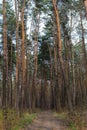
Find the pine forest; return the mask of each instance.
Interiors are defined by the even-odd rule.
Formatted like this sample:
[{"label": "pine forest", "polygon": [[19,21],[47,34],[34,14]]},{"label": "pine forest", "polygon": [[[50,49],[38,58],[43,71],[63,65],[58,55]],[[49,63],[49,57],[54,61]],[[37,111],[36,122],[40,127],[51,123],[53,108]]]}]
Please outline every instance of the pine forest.
[{"label": "pine forest", "polygon": [[87,130],[87,0],[0,0],[0,130]]}]

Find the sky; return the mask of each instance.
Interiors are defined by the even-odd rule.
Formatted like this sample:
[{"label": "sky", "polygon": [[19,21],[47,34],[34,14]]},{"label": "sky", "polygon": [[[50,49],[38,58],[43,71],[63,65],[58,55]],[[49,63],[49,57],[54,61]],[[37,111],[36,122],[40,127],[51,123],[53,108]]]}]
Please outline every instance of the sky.
[{"label": "sky", "polygon": [[2,0],[0,0],[0,5],[2,2]]},{"label": "sky", "polygon": [[[80,39],[79,34],[78,36],[76,29],[77,31],[78,20],[76,16],[73,21],[74,21],[72,27],[73,25],[72,33],[72,37],[73,41],[72,39],[73,44],[77,44],[75,43],[79,42],[79,37]],[[30,31],[30,27],[31,29],[30,25],[31,25],[28,20],[27,26],[28,24],[27,28],[28,26],[28,34]],[[44,25],[42,22],[40,25],[40,31],[42,32]],[[85,29],[87,29],[87,21],[83,21],[84,25],[83,23]],[[0,0],[0,5],[2,2],[2,0]],[[86,41],[85,41],[86,43],[87,45],[87,40],[86,40],[87,38],[85,39]],[[12,3],[14,3],[14,0],[12,0]],[[87,37],[87,35],[85,36]],[[14,5],[13,6],[14,8]]]}]

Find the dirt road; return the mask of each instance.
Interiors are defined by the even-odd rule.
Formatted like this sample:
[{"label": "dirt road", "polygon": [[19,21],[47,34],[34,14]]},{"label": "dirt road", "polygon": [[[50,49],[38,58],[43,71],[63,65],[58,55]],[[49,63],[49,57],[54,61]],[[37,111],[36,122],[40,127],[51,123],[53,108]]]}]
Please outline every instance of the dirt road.
[{"label": "dirt road", "polygon": [[54,116],[52,112],[50,111],[44,111],[46,112],[41,112],[31,125],[27,126],[26,130],[67,130],[66,125],[65,127],[64,122],[60,121],[62,120],[55,117]]}]

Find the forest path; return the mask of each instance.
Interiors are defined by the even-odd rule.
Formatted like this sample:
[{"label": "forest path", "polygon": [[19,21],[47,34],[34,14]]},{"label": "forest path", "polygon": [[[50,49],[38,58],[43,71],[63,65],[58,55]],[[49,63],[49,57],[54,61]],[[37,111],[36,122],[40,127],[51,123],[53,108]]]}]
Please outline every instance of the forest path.
[{"label": "forest path", "polygon": [[45,112],[41,112],[33,122],[30,126],[29,124],[25,130],[67,130],[67,127],[65,126],[63,121],[57,117],[56,118],[53,114],[53,112],[49,111],[43,111]]}]

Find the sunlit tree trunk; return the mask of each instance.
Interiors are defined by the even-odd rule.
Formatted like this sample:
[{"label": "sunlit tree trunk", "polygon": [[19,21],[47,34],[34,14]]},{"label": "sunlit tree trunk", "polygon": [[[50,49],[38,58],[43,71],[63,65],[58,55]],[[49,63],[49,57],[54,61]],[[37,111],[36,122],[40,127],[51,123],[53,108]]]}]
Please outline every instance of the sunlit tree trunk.
[{"label": "sunlit tree trunk", "polygon": [[87,19],[87,0],[83,0],[85,8],[86,14],[86,21]]},{"label": "sunlit tree trunk", "polygon": [[68,101],[68,105],[71,112],[72,110],[72,105],[71,98],[69,90],[68,86],[69,88],[66,77],[64,73],[64,67],[62,55],[62,42],[61,38],[60,25],[59,13],[57,8],[56,1],[57,0],[52,0],[54,10],[55,20],[57,29],[57,33],[58,45],[58,54],[60,65],[61,72],[62,76],[62,79],[66,88],[67,95],[68,99],[67,98]]},{"label": "sunlit tree trunk", "polygon": [[22,72],[22,84],[21,85],[22,93],[21,97],[22,95],[21,99],[22,97],[22,103],[21,101],[22,105],[21,103],[23,109],[23,107],[26,107],[26,103],[25,99],[26,95],[26,57],[25,44],[25,33],[24,20],[24,14],[25,4],[26,0],[24,0],[23,3],[21,13],[21,18],[22,32],[22,45],[21,48],[22,46],[21,50],[22,48],[21,53],[22,60],[21,58]]}]

